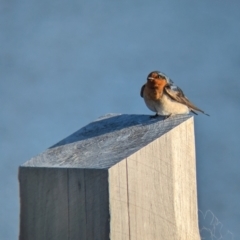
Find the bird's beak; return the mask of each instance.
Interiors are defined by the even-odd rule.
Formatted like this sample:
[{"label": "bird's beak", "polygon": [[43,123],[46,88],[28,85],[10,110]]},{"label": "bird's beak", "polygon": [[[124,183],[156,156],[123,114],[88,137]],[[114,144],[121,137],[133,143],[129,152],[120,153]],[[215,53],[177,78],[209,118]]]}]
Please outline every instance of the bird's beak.
[{"label": "bird's beak", "polygon": [[152,77],[148,77],[147,80],[154,80],[154,78]]}]

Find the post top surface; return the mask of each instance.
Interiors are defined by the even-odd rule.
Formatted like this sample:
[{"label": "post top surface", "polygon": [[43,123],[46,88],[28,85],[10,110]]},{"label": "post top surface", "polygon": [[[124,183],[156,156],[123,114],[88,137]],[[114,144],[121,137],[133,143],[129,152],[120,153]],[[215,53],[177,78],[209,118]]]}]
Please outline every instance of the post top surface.
[{"label": "post top surface", "polygon": [[182,115],[174,116],[168,119],[164,120],[160,117],[151,120],[148,115],[109,114],[108,114],[87,125],[64,139],[40,154],[23,164],[22,167],[38,167],[71,168],[82,168],[103,169],[107,169],[136,152],[148,144],[161,136],[180,124],[192,117],[191,115]]}]

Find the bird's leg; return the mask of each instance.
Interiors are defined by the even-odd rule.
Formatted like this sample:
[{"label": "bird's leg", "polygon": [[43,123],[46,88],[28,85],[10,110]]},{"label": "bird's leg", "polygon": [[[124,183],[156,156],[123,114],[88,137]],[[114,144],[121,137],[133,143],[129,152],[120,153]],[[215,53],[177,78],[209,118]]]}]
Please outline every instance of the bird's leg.
[{"label": "bird's leg", "polygon": [[164,116],[164,120],[165,120],[171,117],[173,115],[171,114]]},{"label": "bird's leg", "polygon": [[151,115],[150,118],[151,119],[157,118],[159,116],[157,112],[155,115]]}]

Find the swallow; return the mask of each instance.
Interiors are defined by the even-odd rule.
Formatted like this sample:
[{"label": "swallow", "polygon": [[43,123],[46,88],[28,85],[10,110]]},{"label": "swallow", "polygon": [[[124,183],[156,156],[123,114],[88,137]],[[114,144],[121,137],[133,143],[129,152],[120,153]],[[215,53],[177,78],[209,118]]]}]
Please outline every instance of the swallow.
[{"label": "swallow", "polygon": [[209,115],[202,110],[197,107],[192,103],[190,102],[183,92],[178,86],[174,85],[173,81],[161,72],[157,71],[153,71],[148,75],[146,84],[143,85],[140,92],[141,97],[144,98],[145,103],[150,110],[156,113],[156,115],[150,117],[154,118],[158,116],[162,116],[167,118],[173,115],[182,114],[188,114],[191,112],[197,115],[197,111],[209,116]]}]

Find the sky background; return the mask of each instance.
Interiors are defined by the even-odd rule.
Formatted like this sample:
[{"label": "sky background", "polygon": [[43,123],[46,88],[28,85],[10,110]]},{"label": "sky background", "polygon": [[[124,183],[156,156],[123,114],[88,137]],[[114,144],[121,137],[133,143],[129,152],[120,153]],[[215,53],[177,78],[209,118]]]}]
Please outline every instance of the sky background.
[{"label": "sky background", "polygon": [[[240,240],[240,141],[239,126],[240,110],[239,106],[240,98],[240,24],[240,1],[209,1],[175,0],[167,1],[151,0],[147,1],[73,0],[27,0],[19,1],[0,0],[0,159],[0,240],[17,239],[19,230],[19,207],[18,166],[57,142],[99,117],[107,113],[152,114],[145,105],[139,94],[141,86],[145,83],[148,73],[154,70],[160,70],[169,76],[176,84],[182,88],[190,100],[212,116],[199,115],[195,117],[198,195],[200,226],[211,230],[213,237],[206,231],[206,239]],[[208,215],[203,217],[201,212]]]}]

